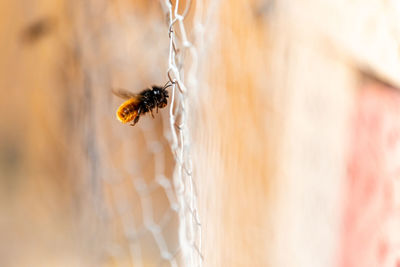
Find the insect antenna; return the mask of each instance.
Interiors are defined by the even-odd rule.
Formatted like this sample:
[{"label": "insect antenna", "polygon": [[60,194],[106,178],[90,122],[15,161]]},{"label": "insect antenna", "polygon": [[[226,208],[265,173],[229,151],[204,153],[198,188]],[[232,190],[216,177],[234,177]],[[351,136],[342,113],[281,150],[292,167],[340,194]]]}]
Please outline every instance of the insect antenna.
[{"label": "insect antenna", "polygon": [[164,90],[173,85],[175,83],[172,83],[169,79],[167,82],[162,88]]}]

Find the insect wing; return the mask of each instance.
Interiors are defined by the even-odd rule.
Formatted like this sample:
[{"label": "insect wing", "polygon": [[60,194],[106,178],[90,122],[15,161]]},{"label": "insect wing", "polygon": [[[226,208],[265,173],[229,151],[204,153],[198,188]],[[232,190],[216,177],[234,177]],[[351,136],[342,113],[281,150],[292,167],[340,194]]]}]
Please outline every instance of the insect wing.
[{"label": "insect wing", "polygon": [[121,98],[126,99],[137,98],[138,95],[128,91],[127,90],[118,88],[119,89],[114,89],[112,90],[113,94]]}]

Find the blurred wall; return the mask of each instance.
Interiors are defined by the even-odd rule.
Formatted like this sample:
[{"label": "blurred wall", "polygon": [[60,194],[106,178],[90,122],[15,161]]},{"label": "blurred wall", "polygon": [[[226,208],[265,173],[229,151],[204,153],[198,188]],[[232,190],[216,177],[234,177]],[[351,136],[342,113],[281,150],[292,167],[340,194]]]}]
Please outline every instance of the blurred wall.
[{"label": "blurred wall", "polygon": [[[202,229],[202,253],[204,266],[399,266],[399,231],[398,124],[399,52],[398,5],[393,1],[330,1],[322,3],[312,0],[297,2],[251,0],[222,1],[194,1],[186,24],[189,34],[199,51],[198,88],[187,95],[190,106],[189,128],[191,133],[194,176],[199,194],[198,202]],[[168,110],[163,110],[154,120],[149,116],[142,118],[139,126],[127,127],[115,120],[115,110],[122,101],[111,94],[111,88],[126,88],[135,93],[152,84],[164,84],[167,77],[168,33],[165,16],[158,1],[96,0],[85,1],[1,1],[0,6],[0,231],[0,266],[162,266],[179,265],[179,261],[161,259],[164,251],[179,259],[178,218],[170,197],[175,194],[171,180],[175,163],[168,143]],[[195,28],[200,21],[204,28]]]},{"label": "blurred wall", "polygon": [[[399,49],[399,7],[395,1],[299,1],[221,1],[211,23],[217,30],[205,33],[211,40],[207,55],[203,58],[205,89],[198,93],[197,123],[193,131],[197,170],[203,226],[205,266],[398,266],[399,258],[398,177],[393,174],[398,169],[397,136],[398,121],[391,116],[398,116],[397,101],[400,72]],[[382,142],[391,142],[384,149]]]},{"label": "blurred wall", "polygon": [[[155,164],[165,162],[161,170],[166,177],[171,177],[173,162],[162,128],[163,122],[162,116],[141,119],[142,126],[134,128],[122,125],[115,119],[115,110],[122,101],[111,94],[111,88],[123,88],[137,92],[153,84],[164,84],[168,47],[168,31],[159,2],[138,1],[2,1],[0,8],[1,15],[0,84],[0,165],[1,215],[0,226],[2,238],[0,245],[0,266],[129,266],[142,264],[149,266],[161,263],[159,248],[154,239],[143,226],[145,215],[153,212],[152,218],[158,223],[164,218],[168,219],[162,236],[171,247],[171,251],[176,249],[176,216],[171,214],[166,192],[159,185],[152,191],[140,191],[136,183],[140,181],[151,183],[157,174]],[[153,200],[154,210],[143,213],[142,206]],[[156,144],[159,152],[155,154],[149,149]]]}]

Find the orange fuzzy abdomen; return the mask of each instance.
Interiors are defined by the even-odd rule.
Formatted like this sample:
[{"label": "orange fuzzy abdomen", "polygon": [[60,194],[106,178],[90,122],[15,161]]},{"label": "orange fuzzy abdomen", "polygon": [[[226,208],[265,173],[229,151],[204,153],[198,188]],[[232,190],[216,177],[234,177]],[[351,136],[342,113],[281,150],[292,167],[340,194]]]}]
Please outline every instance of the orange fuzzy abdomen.
[{"label": "orange fuzzy abdomen", "polygon": [[116,113],[117,119],[123,123],[127,123],[130,122],[135,119],[138,115],[138,99],[134,98],[131,98],[123,103],[118,109]]}]

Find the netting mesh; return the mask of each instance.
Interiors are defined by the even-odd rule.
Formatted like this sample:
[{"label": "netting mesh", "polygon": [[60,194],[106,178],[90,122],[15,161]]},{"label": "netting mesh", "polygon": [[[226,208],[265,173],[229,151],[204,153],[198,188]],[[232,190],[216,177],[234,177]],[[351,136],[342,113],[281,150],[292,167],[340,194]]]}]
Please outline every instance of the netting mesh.
[{"label": "netting mesh", "polygon": [[[197,266],[201,265],[201,225],[197,208],[197,194],[193,177],[192,162],[190,154],[190,139],[187,122],[188,104],[186,93],[187,89],[184,82],[184,73],[185,69],[183,67],[184,59],[183,55],[189,50],[191,57],[191,66],[187,70],[189,73],[190,88],[194,89],[197,85],[196,75],[197,61],[197,52],[195,46],[188,40],[185,27],[185,21],[191,4],[190,0],[186,1],[183,13],[179,13],[180,2],[177,0],[174,6],[170,0],[162,1],[161,2],[166,10],[169,20],[169,34],[170,42],[168,66],[168,77],[173,84],[170,111],[170,123],[172,138],[169,138],[176,163],[174,174],[174,185],[176,190],[179,207],[178,211],[180,224],[179,229],[179,242],[185,262],[188,266]],[[176,35],[175,28],[178,25],[180,35]]]},{"label": "netting mesh", "polygon": [[[146,12],[120,12],[119,20],[115,21],[109,14],[115,12],[106,2],[87,1],[85,7],[79,6],[76,10],[83,13],[73,15],[76,17],[79,61],[84,73],[83,82],[86,86],[87,111],[87,137],[82,143],[87,144],[89,165],[93,166],[87,175],[90,184],[83,187],[92,189],[91,200],[102,218],[93,232],[105,231],[104,240],[97,242],[98,250],[103,250],[102,257],[120,266],[202,266],[201,241],[201,227],[197,206],[197,196],[190,153],[190,139],[188,127],[188,92],[197,89],[197,51],[194,38],[199,39],[199,32],[194,30],[200,23],[193,14],[202,4],[198,0],[194,6],[190,1],[179,1],[160,0],[158,8],[151,4],[145,4]],[[142,89],[153,84],[165,84],[159,77],[166,77],[173,84],[170,91],[169,109],[160,110],[155,119],[145,115],[135,127],[121,125],[113,118],[109,120],[110,114],[114,113],[119,100],[114,99],[110,105],[111,92],[109,84],[113,87],[138,88],[131,91]],[[153,14],[166,16],[149,22],[148,18]],[[186,32],[189,23],[191,31]],[[100,59],[99,54],[107,56]],[[103,90],[104,94],[99,94],[99,90]]]}]

